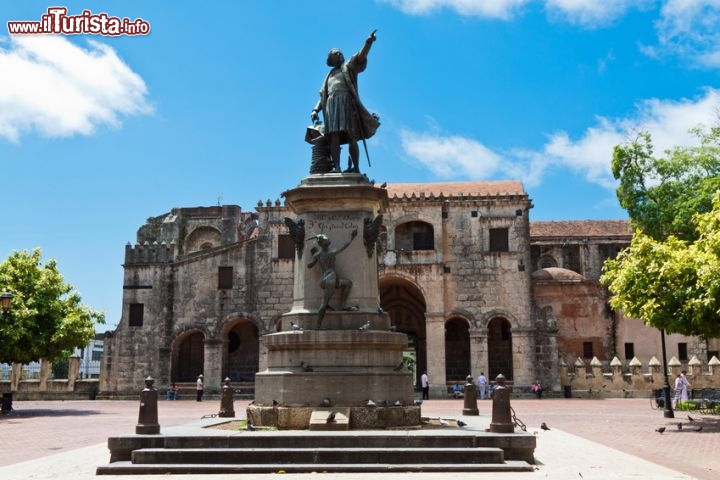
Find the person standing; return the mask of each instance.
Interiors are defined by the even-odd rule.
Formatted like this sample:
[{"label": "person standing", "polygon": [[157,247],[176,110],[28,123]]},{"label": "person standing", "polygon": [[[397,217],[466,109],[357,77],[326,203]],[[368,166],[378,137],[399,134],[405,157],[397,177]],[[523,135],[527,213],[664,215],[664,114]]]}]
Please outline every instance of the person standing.
[{"label": "person standing", "polygon": [[197,396],[197,402],[203,401],[202,400],[203,395],[204,393],[203,376],[201,373],[197,378],[196,386]]},{"label": "person standing", "polygon": [[687,401],[689,397],[688,392],[690,385],[687,379],[685,369],[676,377],[675,384],[675,409],[679,403]]},{"label": "person standing", "polygon": [[422,396],[423,400],[428,399],[429,399],[429,381],[428,376],[426,372],[423,372],[421,379]]},{"label": "person standing", "polygon": [[480,399],[484,401],[486,394],[487,383],[487,379],[483,372],[481,372],[481,373],[478,377],[477,382],[480,394]]}]

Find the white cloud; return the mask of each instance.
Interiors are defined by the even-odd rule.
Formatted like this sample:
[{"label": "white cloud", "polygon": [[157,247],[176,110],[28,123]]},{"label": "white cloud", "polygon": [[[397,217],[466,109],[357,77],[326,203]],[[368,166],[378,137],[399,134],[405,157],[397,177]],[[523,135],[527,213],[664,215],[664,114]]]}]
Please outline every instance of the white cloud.
[{"label": "white cloud", "polygon": [[413,15],[417,15],[428,14],[441,9],[445,8],[456,11],[459,15],[504,19],[512,18],[513,13],[532,0],[380,0],[406,13]]},{"label": "white cloud", "polygon": [[571,23],[587,27],[595,27],[604,25],[622,16],[631,8],[637,8],[648,2],[645,0],[545,0],[546,9],[551,15],[560,17],[565,19]]},{"label": "white cloud", "polygon": [[493,174],[501,163],[501,157],[475,140],[457,136],[445,136],[435,133],[422,133],[403,130],[401,134],[401,142],[405,152],[441,178],[452,178],[458,175],[476,178],[484,178]]},{"label": "white cloud", "polygon": [[656,24],[659,46],[654,48],[646,48],[644,52],[656,56],[664,53],[685,57],[702,66],[713,68],[720,68],[720,0],[667,0],[662,7],[660,20]]},{"label": "white cloud", "polygon": [[150,113],[152,109],[146,100],[147,88],[142,78],[131,70],[117,55],[111,47],[93,40],[88,40],[88,48],[81,48],[61,36],[13,36],[7,41],[0,42],[0,136],[17,142],[22,135],[35,131],[46,137],[64,137],[79,134],[89,135],[100,125],[119,126],[121,116]]},{"label": "white cloud", "polygon": [[480,180],[494,178],[517,178],[531,186],[540,184],[545,173],[550,169],[558,168],[570,170],[587,181],[613,190],[616,184],[609,169],[614,146],[634,139],[638,132],[650,131],[657,155],[674,146],[697,144],[697,139],[689,133],[689,129],[702,125],[707,127],[717,124],[720,101],[720,90],[708,89],[699,98],[674,101],[651,99],[644,101],[638,106],[636,115],[630,118],[612,120],[600,118],[577,139],[573,139],[565,132],[556,132],[550,136],[547,143],[536,151],[510,148],[505,153],[494,151],[476,140],[458,136],[406,131],[401,132],[402,144],[405,152],[423,165],[439,178]]}]

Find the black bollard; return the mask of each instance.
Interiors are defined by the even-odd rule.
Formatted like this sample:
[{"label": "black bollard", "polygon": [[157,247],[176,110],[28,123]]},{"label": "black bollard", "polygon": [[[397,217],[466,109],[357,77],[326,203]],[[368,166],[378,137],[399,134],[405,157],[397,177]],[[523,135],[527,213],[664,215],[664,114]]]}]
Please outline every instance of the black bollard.
[{"label": "black bollard", "polygon": [[158,422],[157,391],[153,386],[154,379],[148,376],[145,381],[145,387],[140,395],[140,403],[138,424],[136,426],[136,434],[160,434],[160,427]]},{"label": "black bollard", "polygon": [[229,377],[225,377],[221,399],[221,403],[220,410],[218,414],[219,417],[235,417],[234,404],[234,391],[230,384],[231,381]]},{"label": "black bollard", "polygon": [[500,373],[496,379],[496,385],[493,390],[492,399],[492,420],[488,431],[496,433],[510,433],[514,432],[514,426],[512,418],[510,402],[510,388],[505,386],[505,377]]},{"label": "black bollard", "polygon": [[479,412],[477,404],[477,389],[473,382],[473,377],[468,374],[464,388],[464,407],[462,413],[464,415],[474,416],[478,416]]}]

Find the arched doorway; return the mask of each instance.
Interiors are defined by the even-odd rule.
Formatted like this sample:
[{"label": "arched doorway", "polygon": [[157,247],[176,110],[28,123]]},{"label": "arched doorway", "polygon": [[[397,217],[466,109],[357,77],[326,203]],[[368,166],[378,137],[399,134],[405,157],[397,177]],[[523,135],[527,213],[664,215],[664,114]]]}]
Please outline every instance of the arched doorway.
[{"label": "arched doorway", "polygon": [[470,349],[469,325],[464,319],[455,317],[448,320],[445,324],[445,355],[446,381],[451,382],[461,382],[463,385],[467,376],[471,374]]},{"label": "arched doorway", "polygon": [[426,329],[425,320],[426,304],[421,291],[412,283],[400,278],[380,278],[380,300],[381,306],[390,316],[392,324],[397,331],[408,335],[408,356],[415,355],[415,384],[418,385],[423,371],[427,370],[426,339]]},{"label": "arched doorway", "polygon": [[240,320],[229,325],[225,337],[226,341],[225,358],[223,369],[223,378],[228,377],[234,382],[253,382],[256,373],[259,367],[259,350],[258,329],[253,323],[247,320]]},{"label": "arched doorway", "polygon": [[507,380],[513,380],[512,341],[511,324],[507,319],[500,317],[494,317],[488,324],[488,364],[490,379],[495,379],[501,372]]},{"label": "arched doorway", "polygon": [[171,382],[194,382],[199,374],[203,373],[204,367],[204,336],[202,332],[194,330],[185,333],[177,337],[173,343],[172,352]]}]

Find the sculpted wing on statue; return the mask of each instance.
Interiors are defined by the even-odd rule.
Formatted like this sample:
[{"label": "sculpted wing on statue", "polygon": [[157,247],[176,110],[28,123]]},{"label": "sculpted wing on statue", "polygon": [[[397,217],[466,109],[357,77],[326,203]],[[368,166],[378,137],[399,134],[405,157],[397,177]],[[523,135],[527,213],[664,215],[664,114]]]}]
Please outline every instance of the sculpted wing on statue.
[{"label": "sculpted wing on statue", "polygon": [[302,219],[297,222],[293,221],[290,217],[285,217],[284,220],[287,227],[289,231],[289,234],[293,241],[295,245],[296,251],[299,259],[301,259],[303,254],[305,238],[305,223]]},{"label": "sculpted wing on statue", "polygon": [[366,218],[364,219],[363,240],[369,258],[371,258],[373,254],[376,242],[381,231],[381,227],[383,219],[383,215],[378,215],[374,219]]}]

